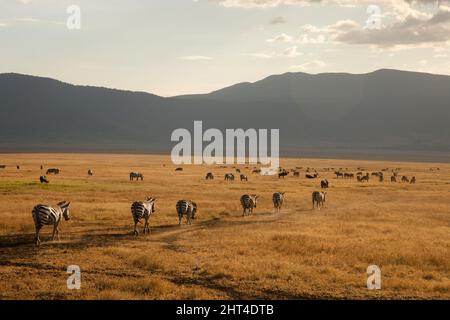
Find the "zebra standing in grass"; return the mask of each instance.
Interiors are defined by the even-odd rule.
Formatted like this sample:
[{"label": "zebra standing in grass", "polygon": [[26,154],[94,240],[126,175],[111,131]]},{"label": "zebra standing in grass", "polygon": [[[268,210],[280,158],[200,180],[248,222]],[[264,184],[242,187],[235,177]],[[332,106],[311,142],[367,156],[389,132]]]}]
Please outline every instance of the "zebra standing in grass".
[{"label": "zebra standing in grass", "polygon": [[39,236],[40,231],[44,225],[53,225],[52,241],[53,241],[56,233],[59,241],[59,231],[58,227],[62,217],[67,221],[70,219],[69,208],[70,202],[64,201],[59,203],[58,203],[56,207],[52,207],[40,204],[34,207],[32,211],[32,216],[34,221],[36,232],[35,241],[36,245],[40,245],[41,242]]},{"label": "zebra standing in grass", "polygon": [[176,205],[176,208],[179,220],[179,225],[181,225],[181,223],[183,215],[186,215],[187,224],[190,225],[191,223],[191,219],[195,219],[195,216],[197,212],[197,205],[195,202],[186,200],[179,200]]},{"label": "zebra standing in grass", "polygon": [[245,214],[249,215],[253,213],[253,210],[255,207],[256,209],[258,196],[254,195],[247,195],[248,194],[241,196],[241,197],[240,201],[243,208],[243,216],[247,215]]},{"label": "zebra standing in grass", "polygon": [[131,211],[134,222],[134,236],[138,236],[137,224],[143,219],[145,220],[143,234],[150,233],[149,219],[151,215],[155,212],[155,208],[156,198],[149,197],[146,201],[137,201],[132,203],[131,207]]},{"label": "zebra standing in grass", "polygon": [[248,181],[248,177],[246,175],[242,174],[240,175],[240,179],[241,183],[243,181]]},{"label": "zebra standing in grass", "polygon": [[274,193],[272,198],[276,214],[280,212],[285,199],[284,194],[286,193],[284,192],[277,192],[275,193]]},{"label": "zebra standing in grass", "polygon": [[130,177],[130,181],[133,181],[135,178],[137,182],[139,179],[143,180],[143,174],[138,172],[131,172],[129,176]]},{"label": "zebra standing in grass", "polygon": [[316,205],[319,210],[325,205],[326,192],[320,192],[316,191],[312,193],[312,201],[313,209],[314,209]]}]

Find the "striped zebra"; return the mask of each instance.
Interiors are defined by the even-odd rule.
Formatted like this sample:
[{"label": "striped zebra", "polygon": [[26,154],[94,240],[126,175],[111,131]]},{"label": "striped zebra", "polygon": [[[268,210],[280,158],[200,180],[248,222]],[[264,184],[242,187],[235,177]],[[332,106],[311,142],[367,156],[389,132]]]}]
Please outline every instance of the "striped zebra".
[{"label": "striped zebra", "polygon": [[272,198],[276,214],[280,212],[285,199],[284,194],[286,193],[284,192],[277,192],[275,193],[274,193]]},{"label": "striped zebra", "polygon": [[40,183],[43,184],[43,183],[48,184],[49,182],[49,181],[46,176],[40,176]]},{"label": "striped zebra", "polygon": [[248,194],[241,196],[241,197],[240,201],[243,208],[243,216],[247,215],[245,214],[249,215],[253,213],[253,210],[255,207],[256,209],[258,196],[254,195],[247,195]]},{"label": "striped zebra", "polygon": [[42,228],[46,225],[53,225],[52,241],[54,238],[56,233],[59,241],[59,231],[58,227],[62,217],[67,221],[70,219],[69,208],[70,202],[64,201],[59,203],[58,203],[56,207],[49,206],[40,204],[34,207],[32,211],[32,216],[34,221],[36,232],[35,241],[36,245],[40,245],[41,242],[39,237],[39,233]]},{"label": "striped zebra", "polygon": [[243,181],[248,181],[248,177],[246,175],[242,174],[240,175],[240,179],[241,183]]},{"label": "striped zebra", "polygon": [[129,174],[130,180],[131,181],[133,181],[135,178],[137,182],[139,179],[143,180],[143,174],[138,172],[132,172]]},{"label": "striped zebra", "polygon": [[316,191],[312,193],[312,201],[313,209],[314,209],[316,205],[319,210],[324,206],[326,197],[326,192],[320,192]]},{"label": "striped zebra", "polygon": [[229,173],[225,174],[224,179],[226,181],[234,181],[235,177],[234,174],[231,173],[227,174]]},{"label": "striped zebra", "polygon": [[134,222],[134,236],[138,236],[137,224],[143,219],[145,220],[143,234],[150,233],[150,229],[149,222],[150,217],[155,211],[156,198],[149,197],[146,201],[137,201],[132,203],[131,207],[131,211]]},{"label": "striped zebra", "polygon": [[186,217],[187,223],[189,226],[191,223],[191,219],[195,219],[195,218],[197,211],[197,205],[195,202],[186,200],[179,200],[176,205],[176,208],[179,220],[179,225],[181,225],[181,223],[183,215],[187,216]]}]

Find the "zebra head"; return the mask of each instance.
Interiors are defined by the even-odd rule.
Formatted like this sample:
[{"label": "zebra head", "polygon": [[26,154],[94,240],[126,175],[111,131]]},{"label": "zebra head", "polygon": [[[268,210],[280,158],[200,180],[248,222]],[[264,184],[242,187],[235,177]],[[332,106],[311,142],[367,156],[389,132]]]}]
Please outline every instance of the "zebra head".
[{"label": "zebra head", "polygon": [[254,203],[254,206],[256,209],[257,205],[257,199],[260,197],[258,196],[253,194],[252,196],[251,194],[251,197]]},{"label": "zebra head", "polygon": [[195,219],[195,216],[197,212],[197,204],[195,202],[191,202],[192,206],[192,210],[191,215],[192,213],[192,219]]},{"label": "zebra head", "polygon": [[61,208],[64,218],[66,221],[70,220],[70,215],[69,208],[70,202],[65,201],[58,203],[58,205]]},{"label": "zebra head", "polygon": [[156,198],[151,197],[147,197],[147,200],[150,204],[151,202],[151,211],[152,213],[155,212],[156,208],[155,209],[156,203]]}]

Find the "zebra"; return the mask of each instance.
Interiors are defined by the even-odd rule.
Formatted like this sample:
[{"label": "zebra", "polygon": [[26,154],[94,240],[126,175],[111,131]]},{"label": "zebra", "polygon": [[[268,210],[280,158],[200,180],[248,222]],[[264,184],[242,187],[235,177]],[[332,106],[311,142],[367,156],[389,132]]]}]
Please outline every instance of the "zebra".
[{"label": "zebra", "polygon": [[276,214],[277,212],[278,214],[281,210],[283,203],[285,199],[284,197],[285,193],[286,192],[278,192],[274,193],[272,198]]},{"label": "zebra", "polygon": [[134,222],[134,236],[138,236],[137,224],[143,219],[145,220],[143,234],[150,233],[150,229],[149,222],[150,216],[155,212],[156,198],[148,197],[146,201],[136,201],[132,203],[131,207],[131,211]]},{"label": "zebra", "polygon": [[230,174],[227,173],[226,175],[225,173],[224,180],[229,181],[234,181],[235,177],[234,174],[230,173]]},{"label": "zebra", "polygon": [[319,210],[324,206],[326,197],[326,192],[320,192],[316,191],[312,193],[312,201],[313,209],[314,209],[316,205]]},{"label": "zebra", "polygon": [[413,176],[410,181],[410,184],[415,184],[416,182],[416,178],[417,177]]},{"label": "zebra", "polygon": [[344,178],[349,178],[353,179],[354,178],[354,174],[352,173],[344,173]]},{"label": "zebra", "polygon": [[195,216],[197,212],[197,205],[195,202],[186,200],[179,200],[176,205],[176,208],[179,220],[179,225],[181,225],[181,223],[183,215],[186,215],[187,223],[189,225],[191,225],[191,219],[195,219]]},{"label": "zebra", "polygon": [[339,171],[335,171],[334,174],[335,174],[337,179],[340,177],[344,178],[344,174],[343,173]]},{"label": "zebra", "polygon": [[[260,198],[256,195],[250,195],[246,194],[242,196],[241,197],[240,201],[243,208],[243,216],[247,215],[245,214],[249,215],[253,213],[253,209],[256,208],[257,204],[257,199]],[[248,214],[247,212],[248,210]]]},{"label": "zebra", "polygon": [[44,225],[53,225],[52,241],[53,241],[56,233],[59,241],[59,231],[58,227],[62,217],[67,221],[70,220],[69,208],[70,202],[63,201],[58,203],[56,207],[49,206],[40,204],[35,206],[32,211],[32,215],[34,222],[36,231],[35,240],[36,245],[40,245],[41,242],[39,236],[40,231]]},{"label": "zebra", "polygon": [[248,181],[248,177],[246,175],[242,174],[240,175],[240,179],[241,183],[243,181]]},{"label": "zebra", "polygon": [[207,172],[206,179],[207,180],[214,180],[214,176],[213,173],[209,172],[208,174]]},{"label": "zebra", "polygon": [[93,175],[93,172],[90,168],[88,171],[88,175],[91,176]]},{"label": "zebra", "polygon": [[143,180],[143,174],[138,172],[132,172],[129,174],[130,180],[131,181],[133,181],[135,178],[137,182],[139,179]]},{"label": "zebra", "polygon": [[364,176],[360,177],[358,181],[361,182],[365,182],[363,181],[369,182],[369,173],[368,173]]},{"label": "zebra", "polygon": [[321,181],[321,188],[324,189],[328,188],[329,187],[329,183],[327,179],[325,179]]},{"label": "zebra", "polygon": [[278,178],[279,178],[283,177],[283,180],[285,176],[288,176],[289,174],[289,172],[284,169],[283,169],[281,170],[280,170],[278,174]]},{"label": "zebra", "polygon": [[47,176],[49,174],[58,174],[60,173],[60,169],[56,168],[49,168],[46,172]]},{"label": "zebra", "polygon": [[46,176],[40,176],[39,180],[40,178],[40,182],[41,184],[45,183],[48,184],[49,182],[49,181]]},{"label": "zebra", "polygon": [[407,176],[402,176],[402,182],[410,183],[408,182],[410,182]]},{"label": "zebra", "polygon": [[296,171],[294,171],[293,174],[294,177],[300,177],[300,172]]},{"label": "zebra", "polygon": [[314,179],[318,177],[318,173],[317,172],[312,175],[308,174],[305,174],[305,177],[308,179]]}]

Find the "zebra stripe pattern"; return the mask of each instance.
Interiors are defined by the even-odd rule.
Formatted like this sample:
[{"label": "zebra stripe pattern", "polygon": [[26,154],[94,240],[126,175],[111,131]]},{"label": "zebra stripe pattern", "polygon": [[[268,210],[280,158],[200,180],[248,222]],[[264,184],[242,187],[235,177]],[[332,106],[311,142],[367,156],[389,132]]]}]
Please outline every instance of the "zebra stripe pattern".
[{"label": "zebra stripe pattern", "polygon": [[284,202],[284,192],[278,192],[273,194],[273,198],[272,198],[276,214],[277,212],[278,214],[281,210],[282,206]]},{"label": "zebra stripe pattern", "polygon": [[241,197],[240,201],[243,208],[243,216],[252,214],[253,212],[253,210],[255,207],[256,209],[258,196],[254,195],[248,195],[246,194]]},{"label": "zebra stripe pattern", "polygon": [[32,211],[32,215],[34,222],[36,230],[36,234],[35,239],[36,245],[40,245],[41,241],[39,235],[40,230],[46,225],[53,225],[52,241],[53,241],[56,233],[59,241],[59,229],[58,227],[62,217],[67,221],[70,219],[69,208],[70,202],[63,201],[63,202],[58,203],[56,207],[49,206],[40,204],[34,207]]},{"label": "zebra stripe pattern", "polygon": [[148,198],[147,201],[137,201],[132,203],[131,207],[131,211],[134,222],[134,236],[138,236],[137,224],[143,219],[145,220],[143,234],[150,233],[149,219],[151,215],[155,212],[155,208],[156,198]]},{"label": "zebra stripe pattern", "polygon": [[316,205],[319,210],[324,206],[326,197],[326,192],[319,192],[317,191],[312,193],[312,199],[313,209],[314,209]]},{"label": "zebra stripe pattern", "polygon": [[186,216],[187,224],[190,225],[191,223],[191,219],[195,219],[195,216],[197,212],[197,204],[194,202],[187,200],[179,200],[176,205],[176,208],[179,220],[179,225],[181,225],[181,222],[184,215]]}]

